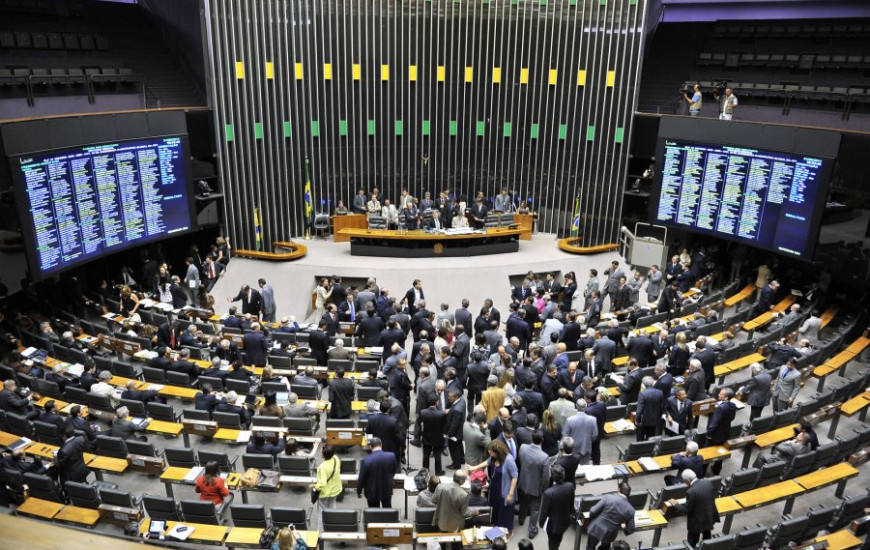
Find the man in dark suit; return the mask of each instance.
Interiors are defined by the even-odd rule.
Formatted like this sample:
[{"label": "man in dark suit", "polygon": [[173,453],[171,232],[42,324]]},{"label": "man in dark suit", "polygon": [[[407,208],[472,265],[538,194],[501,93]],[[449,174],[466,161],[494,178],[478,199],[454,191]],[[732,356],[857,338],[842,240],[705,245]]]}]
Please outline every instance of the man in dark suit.
[{"label": "man in dark suit", "polygon": [[181,334],[174,317],[170,317],[168,321],[160,325],[157,332],[157,342],[158,346],[162,346],[173,349],[177,349],[180,345],[181,341]]},{"label": "man in dark suit", "polygon": [[215,407],[214,412],[228,413],[240,415],[239,416],[242,427],[247,426],[254,414],[253,405],[246,403],[242,406],[235,405],[238,399],[238,396],[235,391],[229,391],[224,399]]},{"label": "man in dark suit", "polygon": [[[718,397],[718,402],[707,427],[707,446],[720,445],[724,445],[730,437],[731,424],[735,417],[737,408],[735,404],[730,401],[733,396],[733,391],[729,388],[725,387],[719,390]],[[711,471],[718,476],[722,468],[722,461],[718,461],[712,466]]]},{"label": "man in dark suit", "polygon": [[523,303],[528,297],[532,296],[532,290],[529,285],[527,281],[523,281],[521,285],[516,285],[512,286],[511,298],[514,303]]},{"label": "man in dark suit", "polygon": [[407,373],[407,360],[404,358],[399,358],[395,369],[390,372],[390,394],[401,403],[407,416],[410,416],[410,399],[411,383]]},{"label": "man in dark suit", "polygon": [[352,411],[352,403],[354,395],[354,386],[353,381],[344,377],[345,373],[345,369],[339,366],[335,371],[335,378],[329,381],[329,398],[331,405],[329,413],[329,418],[338,419],[345,419],[350,418]]},{"label": "man in dark suit", "polygon": [[638,441],[644,441],[656,435],[660,432],[661,422],[661,417],[664,410],[664,398],[662,392],[654,387],[655,381],[650,375],[642,379],[642,389],[638,397],[635,421],[637,428],[636,436]]},{"label": "man in dark suit", "polygon": [[17,382],[11,378],[3,382],[3,389],[0,393],[0,409],[16,414],[25,416],[32,420],[38,417],[38,412],[33,409],[29,398],[20,396],[17,392]]},{"label": "man in dark suit", "polygon": [[125,391],[122,392],[121,397],[123,399],[138,401],[143,403],[156,402],[164,402],[157,390],[140,390],[136,389],[137,382],[133,380],[129,380],[126,385]]},{"label": "man in dark suit", "polygon": [[394,478],[398,468],[394,455],[383,451],[381,440],[375,437],[369,441],[372,452],[361,461],[357,485],[357,494],[360,499],[365,492],[368,508],[391,508],[391,502],[393,490]]},{"label": "man in dark suit", "polygon": [[689,362],[689,375],[684,385],[687,397],[694,402],[701,400],[706,399],[707,395],[705,389],[705,376],[700,361],[692,358]]},{"label": "man in dark suit", "polygon": [[576,322],[576,314],[572,312],[568,314],[568,322],[563,327],[559,339],[559,343],[564,343],[566,347],[566,351],[576,351],[578,349],[578,343],[583,334],[583,328],[580,324]]},{"label": "man in dark suit", "polygon": [[471,208],[472,222],[472,226],[476,229],[483,229],[489,210],[484,202],[482,197],[478,196]]},{"label": "man in dark suit", "polygon": [[256,322],[251,325],[251,332],[247,333],[243,336],[243,340],[244,348],[246,353],[247,363],[257,367],[264,367],[267,363],[267,357],[271,347],[266,337],[262,332],[260,324]]},{"label": "man in dark suit", "polygon": [[441,465],[441,454],[444,444],[445,425],[446,421],[445,413],[438,409],[438,402],[436,397],[430,395],[428,402],[428,407],[421,412],[422,440],[423,449],[422,462],[423,468],[429,469],[429,459],[434,454],[435,468],[436,475],[444,475]]},{"label": "man in dark suit", "polygon": [[612,372],[613,368],[612,363],[616,350],[616,344],[606,334],[596,341],[592,349],[595,355],[596,375]]},{"label": "man in dark suit", "polygon": [[260,291],[253,289],[248,285],[246,284],[241,287],[239,294],[234,297],[227,296],[227,301],[230,302],[241,301],[242,311],[243,314],[250,314],[258,317],[261,309],[261,300]]},{"label": "man in dark suit", "polygon": [[574,453],[574,440],[570,437],[563,437],[559,445],[559,453],[553,463],[562,467],[565,473],[565,480],[576,486],[576,471],[581,459],[580,455]]},{"label": "man in dark suit", "polygon": [[326,332],[326,328],[327,324],[325,320],[321,319],[318,325],[318,329],[310,332],[309,337],[309,342],[310,354],[312,358],[316,359],[318,366],[326,366],[328,359],[329,338]]},{"label": "man in dark suit", "polygon": [[464,298],[462,301],[462,307],[458,309],[454,312],[455,326],[461,325],[469,329],[473,326],[473,318],[472,314],[468,309],[470,303],[468,299]]},{"label": "man in dark suit", "polygon": [[184,348],[179,351],[178,360],[174,361],[170,366],[168,370],[187,374],[191,381],[194,382],[198,378],[200,371],[199,367],[190,361],[190,349]]},{"label": "man in dark suit", "polygon": [[693,441],[688,441],[685,451],[672,455],[671,465],[673,469],[677,470],[676,475],[666,475],[664,479],[667,486],[682,483],[681,475],[684,470],[688,469],[694,471],[698,478],[702,478],[705,476],[706,468],[703,457],[698,455],[699,445]]},{"label": "man in dark suit", "polygon": [[59,433],[62,433],[62,431],[64,420],[61,416],[57,414],[57,407],[55,401],[52,400],[45,403],[43,411],[40,415],[38,421],[53,425],[55,425],[58,429]]},{"label": "man in dark suit", "polygon": [[86,483],[90,471],[84,461],[83,454],[86,449],[87,443],[84,437],[76,436],[72,426],[68,425],[64,427],[63,436],[63,443],[57,452],[54,462],[53,468],[63,485],[67,481],[72,481],[82,483]]},{"label": "man in dark suit", "polygon": [[711,481],[704,479],[699,479],[694,471],[686,468],[681,475],[683,482],[689,485],[684,504],[679,504],[674,500],[670,504],[677,505],[677,509],[687,514],[687,523],[688,529],[687,541],[691,548],[696,548],[700,540],[707,540],[712,537],[711,533],[713,526],[720,521],[715,502],[716,496]]},{"label": "man in dark suit", "polygon": [[211,384],[205,383],[201,385],[200,392],[195,395],[195,409],[207,411],[211,414],[220,403],[221,399],[216,395],[214,393]]},{"label": "man in dark suit", "polygon": [[636,402],[641,389],[642,377],[642,371],[638,366],[636,359],[630,358],[628,364],[628,373],[624,378],[622,383],[618,385],[620,393],[621,404],[626,405]]},{"label": "man in dark suit", "polygon": [[356,336],[362,338],[364,347],[372,347],[378,345],[378,339],[381,332],[384,328],[384,323],[381,317],[377,315],[370,315],[357,321]]},{"label": "man in dark suit", "polygon": [[744,386],[739,389],[737,393],[740,398],[745,397],[747,403],[750,407],[750,414],[749,418],[750,422],[761,415],[765,407],[769,404],[771,395],[771,377],[763,368],[761,364],[757,363],[753,363],[750,368],[753,376]]},{"label": "man in dark suit", "polygon": [[673,376],[669,373],[667,371],[664,365],[659,365],[657,364],[654,369],[654,375],[655,383],[654,387],[662,392],[665,402],[670,398],[672,388],[674,383]]},{"label": "man in dark suit", "polygon": [[750,318],[757,316],[769,311],[773,308],[776,294],[780,286],[778,281],[775,280],[770,282],[762,288],[759,298],[751,315]]},{"label": "man in dark suit", "polygon": [[568,364],[568,368],[557,374],[556,384],[561,388],[564,388],[573,394],[575,390],[580,384],[586,373],[578,369],[578,362],[572,361]]},{"label": "man in dark suit", "polygon": [[692,425],[692,401],[686,397],[686,391],[682,388],[677,391],[675,396],[668,398],[666,408],[669,422],[677,423],[679,431],[673,435],[683,435],[687,429]]},{"label": "man in dark suit", "polygon": [[520,349],[524,351],[528,349],[528,344],[532,336],[531,326],[525,321],[526,311],[520,308],[516,313],[508,319],[506,326],[506,335],[509,341],[513,337],[518,338],[520,343]]},{"label": "man in dark suit", "polygon": [[418,302],[421,300],[425,300],[425,295],[423,290],[421,281],[418,279],[414,279],[412,286],[406,293],[403,299],[403,303],[407,303],[408,309],[408,314],[413,317],[417,312],[418,308]]},{"label": "man in dark suit", "polygon": [[453,348],[450,354],[456,357],[459,363],[457,367],[457,375],[460,382],[464,385],[467,379],[467,368],[469,361],[469,357],[471,346],[470,337],[466,330],[466,326],[471,326],[456,323],[454,330],[454,335]]},{"label": "man in dark suit", "polygon": [[[548,550],[559,550],[564,534],[571,526],[570,515],[574,508],[574,485],[573,480],[565,480],[566,474],[562,466],[556,464],[551,467],[549,475],[552,485],[543,492],[540,512],[538,518],[540,528],[546,527],[548,539]],[[536,532],[530,534],[530,538],[535,538]]]},{"label": "man in dark suit", "polygon": [[210,293],[220,276],[222,275],[226,268],[224,264],[216,261],[211,255],[208,255],[203,266],[203,272],[206,285],[206,290]]},{"label": "man in dark suit", "polygon": [[171,277],[172,282],[170,286],[170,291],[172,298],[172,304],[174,309],[179,309],[187,305],[187,295],[180,283],[180,278],[176,275]]},{"label": "man in dark suit", "polygon": [[369,416],[365,432],[380,440],[384,451],[393,453],[397,464],[401,463],[405,435],[396,418],[390,414],[390,401],[381,401],[379,408],[381,413]]},{"label": "man in dark suit", "polygon": [[488,364],[484,361],[488,358],[484,358],[478,350],[471,353],[471,361],[467,366],[468,404],[467,409],[471,412],[479,400],[482,393],[486,388],[487,379],[490,373]]},{"label": "man in dark suit", "polygon": [[626,346],[629,356],[636,359],[640,368],[643,369],[647,367],[655,361],[655,351],[652,341],[645,333],[639,332],[633,336],[629,336]]},{"label": "man in dark suit", "polygon": [[346,295],[345,300],[338,302],[338,308],[339,320],[342,322],[356,322],[360,311],[359,304],[352,293]]},{"label": "man in dark suit", "polygon": [[656,311],[659,313],[667,313],[669,319],[670,318],[678,313],[679,309],[678,284],[676,280],[674,280],[664,289],[660,296]]},{"label": "man in dark suit", "polygon": [[714,371],[716,360],[716,354],[711,348],[707,346],[706,336],[697,336],[695,346],[695,350],[692,357],[700,361],[705,379],[705,391],[708,391],[715,378]]},{"label": "man in dark suit", "polygon": [[467,413],[466,403],[462,398],[462,394],[461,390],[451,389],[448,392],[447,397],[449,404],[449,408],[446,412],[446,420],[445,433],[447,437],[447,444],[451,459],[451,463],[447,469],[459,470],[465,463],[465,459],[463,441],[463,427]]}]

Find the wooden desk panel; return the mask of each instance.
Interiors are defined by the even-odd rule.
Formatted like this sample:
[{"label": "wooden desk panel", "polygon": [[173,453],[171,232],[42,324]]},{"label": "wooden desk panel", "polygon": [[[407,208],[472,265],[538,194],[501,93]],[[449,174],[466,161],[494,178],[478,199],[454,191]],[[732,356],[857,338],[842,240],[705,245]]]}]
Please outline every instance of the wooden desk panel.
[{"label": "wooden desk panel", "polygon": [[422,230],[407,231],[375,229],[344,229],[339,233],[349,239],[356,238],[409,241],[424,241],[469,240],[483,239],[496,236],[519,236],[524,232],[520,229],[496,228],[487,228],[484,233],[476,233],[452,235],[437,233],[429,233]]},{"label": "wooden desk panel", "polygon": [[765,360],[764,356],[758,353],[754,353],[749,355],[741,357],[715,367],[715,376],[721,376],[741,370],[748,367],[753,363],[757,362],[761,363]]},{"label": "wooden desk panel", "polygon": [[232,527],[223,544],[232,547],[246,547],[259,548],[259,540],[264,530],[261,528],[254,528]]},{"label": "wooden desk panel", "polygon": [[748,298],[755,292],[756,288],[754,284],[750,283],[740,291],[736,294],[728,298],[724,301],[724,305],[727,307],[733,306]]},{"label": "wooden desk panel", "polygon": [[104,456],[96,456],[86,464],[91,468],[118,474],[125,472],[129,465],[126,459],[122,459]]},{"label": "wooden desk panel", "polygon": [[58,503],[33,497],[29,497],[22,505],[17,508],[16,513],[43,519],[52,519],[64,508],[63,504]]},{"label": "wooden desk panel", "polygon": [[808,491],[829,485],[858,475],[859,471],[846,461],[833,466],[798,477],[793,480]]},{"label": "wooden desk panel", "polygon": [[861,336],[849,346],[846,350],[856,355],[862,353],[870,344],[870,337],[865,336]]},{"label": "wooden desk panel", "polygon": [[856,548],[860,548],[862,544],[862,540],[849,530],[847,528],[833,533],[816,538],[813,542],[818,542],[827,541],[828,545],[827,550],[850,550]]},{"label": "wooden desk panel", "polygon": [[169,466],[161,475],[160,480],[164,482],[179,482],[183,480],[190,472],[192,468],[176,467]]},{"label": "wooden desk panel", "polygon": [[54,518],[57,521],[88,527],[92,527],[101,520],[98,510],[69,505],[63,508]]},{"label": "wooden desk panel", "polygon": [[847,416],[852,416],[862,410],[867,406],[870,405],[870,391],[866,391],[843,403],[840,408],[842,413]]},{"label": "wooden desk panel", "polygon": [[740,504],[743,509],[749,509],[762,506],[796,495],[804,493],[805,489],[790,479],[779,483],[737,494],[732,497]]},{"label": "wooden desk panel", "polygon": [[821,329],[823,329],[834,319],[837,314],[839,310],[839,306],[835,305],[825,310],[820,317],[821,322]]},{"label": "wooden desk panel", "polygon": [[518,224],[523,232],[520,234],[520,240],[531,240],[534,223],[534,221],[537,216],[536,214],[521,214],[515,213],[513,217],[514,223]]},{"label": "wooden desk panel", "polygon": [[741,512],[742,508],[739,503],[732,498],[732,496],[722,497],[716,498],[715,502],[719,515],[728,515]]},{"label": "wooden desk panel", "polygon": [[764,433],[758,436],[755,441],[755,446],[762,449],[766,449],[795,436],[794,429],[799,425],[793,424],[781,428]]},{"label": "wooden desk panel", "polygon": [[367,216],[364,214],[349,214],[345,215],[334,215],[329,217],[333,227],[333,242],[350,242],[350,237],[340,232],[346,229],[367,229]]},{"label": "wooden desk panel", "polygon": [[[194,528],[193,532],[185,542],[203,542],[211,544],[219,544],[223,542],[229,529],[229,527],[194,523],[169,521],[165,524],[167,533],[176,525],[180,524],[190,526]],[[145,519],[140,525],[140,534],[146,534],[150,527],[151,519]],[[176,540],[167,536],[167,541],[174,541]]]},{"label": "wooden desk panel", "polygon": [[183,430],[183,424],[171,422],[155,420],[152,420],[147,427],[145,431],[149,432],[177,436],[181,434]]}]

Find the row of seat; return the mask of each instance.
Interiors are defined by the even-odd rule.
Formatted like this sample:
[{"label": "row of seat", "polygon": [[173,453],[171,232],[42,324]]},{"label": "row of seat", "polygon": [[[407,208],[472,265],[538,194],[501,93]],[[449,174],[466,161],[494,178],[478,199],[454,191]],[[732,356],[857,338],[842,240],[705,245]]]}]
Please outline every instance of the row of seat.
[{"label": "row of seat", "polygon": [[0,49],[7,50],[15,49],[28,50],[82,51],[110,51],[110,45],[108,36],[100,34],[85,34],[69,32],[40,32],[18,31],[0,31]]},{"label": "row of seat", "polygon": [[846,38],[862,37],[870,34],[870,24],[835,24],[831,23],[817,24],[772,25],[768,24],[732,24],[715,24],[712,35],[715,38],[769,38],[773,39],[788,38],[834,37],[839,39]]},{"label": "row of seat", "polygon": [[46,85],[67,86],[65,85],[82,86],[89,83],[98,84],[129,84],[137,81],[132,69],[124,67],[98,67],[90,66],[63,68],[47,68],[13,67],[0,68],[0,86],[25,86]]},{"label": "row of seat", "polygon": [[870,68],[870,56],[814,53],[792,54],[770,53],[732,52],[727,53],[717,52],[700,52],[696,64],[703,67],[712,66],[722,66],[726,68],[747,68],[751,67],[792,68],[807,70],[816,69],[849,70],[862,70]]}]

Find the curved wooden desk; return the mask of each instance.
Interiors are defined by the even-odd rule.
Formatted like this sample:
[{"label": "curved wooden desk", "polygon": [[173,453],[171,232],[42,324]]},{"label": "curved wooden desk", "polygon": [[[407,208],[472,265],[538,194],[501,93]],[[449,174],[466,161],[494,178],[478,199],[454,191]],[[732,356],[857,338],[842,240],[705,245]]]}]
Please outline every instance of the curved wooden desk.
[{"label": "curved wooden desk", "polygon": [[273,241],[273,247],[278,248],[285,248],[291,251],[285,253],[258,251],[243,249],[235,249],[232,251],[233,255],[255,259],[261,259],[275,261],[289,261],[296,260],[303,257],[307,254],[307,247],[301,244],[287,241]]},{"label": "curved wooden desk", "polygon": [[487,228],[486,233],[472,233],[451,235],[420,230],[407,231],[366,229],[344,229],[338,233],[351,241],[351,255],[416,258],[423,257],[451,257],[481,255],[514,252],[518,251],[518,238],[527,230],[503,228]]},{"label": "curved wooden desk", "polygon": [[574,254],[592,254],[611,251],[618,249],[618,244],[614,243],[585,247],[575,245],[582,239],[578,237],[572,237],[570,238],[560,239],[557,244],[559,249]]}]

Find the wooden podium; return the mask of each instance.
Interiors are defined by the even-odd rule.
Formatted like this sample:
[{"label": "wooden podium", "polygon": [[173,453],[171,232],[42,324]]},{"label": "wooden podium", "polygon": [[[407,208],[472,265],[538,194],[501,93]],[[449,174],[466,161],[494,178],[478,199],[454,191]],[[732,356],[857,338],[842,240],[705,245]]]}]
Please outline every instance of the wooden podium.
[{"label": "wooden podium", "polygon": [[514,213],[514,223],[518,224],[521,230],[523,230],[520,236],[520,240],[531,240],[534,223],[534,221],[537,216],[536,214],[522,214]]},{"label": "wooden podium", "polygon": [[344,229],[365,229],[368,227],[367,222],[367,216],[363,214],[349,214],[345,215],[334,215],[330,217],[333,228],[333,242],[350,242],[350,237],[345,235],[341,235],[340,231]]},{"label": "wooden podium", "polygon": [[366,526],[366,539],[368,544],[382,546],[386,545],[409,544],[413,544],[413,538],[414,536],[412,523],[371,523]]}]

